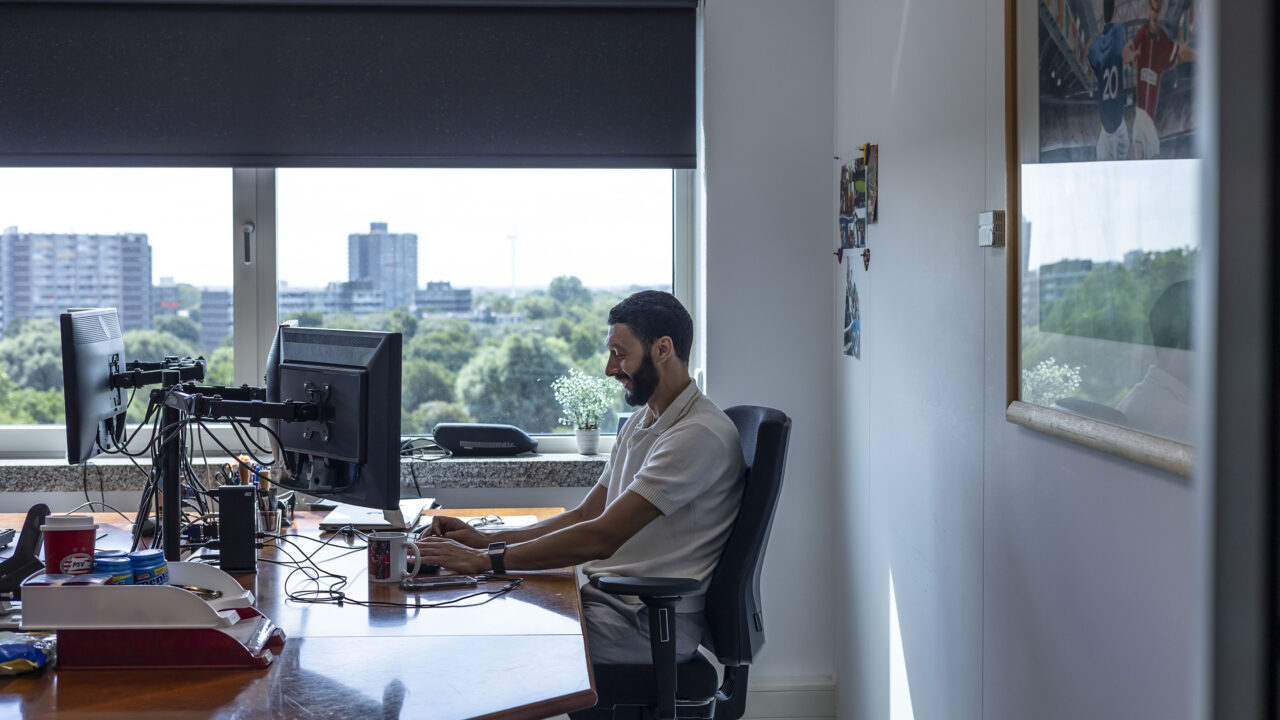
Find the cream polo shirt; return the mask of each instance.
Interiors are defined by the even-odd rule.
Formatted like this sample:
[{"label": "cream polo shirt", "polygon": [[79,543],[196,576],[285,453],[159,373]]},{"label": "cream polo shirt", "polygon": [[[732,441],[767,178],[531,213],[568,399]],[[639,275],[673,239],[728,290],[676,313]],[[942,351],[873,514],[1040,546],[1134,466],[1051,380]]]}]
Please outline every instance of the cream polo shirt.
[{"label": "cream polo shirt", "polygon": [[697,594],[683,599],[678,609],[682,612],[701,610],[706,588],[738,512],[743,488],[744,463],[736,425],[691,382],[657,419],[647,405],[630,418],[620,433],[599,481],[607,489],[606,504],[610,504],[627,491],[638,493],[662,513],[622,545],[610,558],[585,563],[582,570],[591,580],[601,576],[641,577],[645,576],[697,578],[703,585]]}]

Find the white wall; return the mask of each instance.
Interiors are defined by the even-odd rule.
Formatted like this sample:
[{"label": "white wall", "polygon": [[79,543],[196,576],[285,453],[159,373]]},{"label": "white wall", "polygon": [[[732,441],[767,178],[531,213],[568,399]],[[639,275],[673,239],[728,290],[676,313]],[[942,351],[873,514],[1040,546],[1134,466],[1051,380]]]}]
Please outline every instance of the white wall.
[{"label": "white wall", "polygon": [[833,261],[831,155],[833,124],[833,0],[708,0],[705,7],[705,75],[706,319],[709,396],[722,406],[744,403],[774,406],[790,414],[793,424],[785,482],[765,562],[762,587],[767,643],[750,677],[752,688],[824,685],[834,673],[833,541],[836,519],[829,499],[837,486],[831,463],[834,298],[826,281]]},{"label": "white wall", "polygon": [[[836,647],[840,718],[1189,718],[1192,654],[1196,619],[1192,495],[1188,482],[1011,425],[1004,420],[1004,253],[976,246],[977,213],[1003,206],[1003,2],[837,0],[836,152],[870,141],[880,143],[880,222],[870,227],[871,271],[858,273],[862,308],[862,359],[837,361],[840,504],[851,522],[843,528],[845,595],[849,620]],[[831,271],[833,297],[844,283]]]}]

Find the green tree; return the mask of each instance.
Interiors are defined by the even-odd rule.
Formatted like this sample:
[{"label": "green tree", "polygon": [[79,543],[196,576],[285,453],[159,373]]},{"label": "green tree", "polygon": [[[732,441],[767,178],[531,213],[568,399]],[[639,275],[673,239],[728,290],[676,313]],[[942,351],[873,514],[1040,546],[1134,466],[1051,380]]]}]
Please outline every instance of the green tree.
[{"label": "green tree", "polygon": [[519,299],[516,303],[516,311],[522,315],[528,320],[537,320],[552,319],[560,316],[562,312],[560,304],[553,298],[538,294],[530,294]]},{"label": "green tree", "polygon": [[194,285],[182,283],[177,284],[179,298],[180,308],[187,310],[198,310],[201,302],[201,290]]},{"label": "green tree", "polygon": [[284,320],[295,319],[298,321],[298,325],[304,327],[325,327],[325,318],[324,314],[318,311],[302,311],[297,313],[293,313],[285,317]]},{"label": "green tree", "polygon": [[65,421],[62,390],[38,390],[27,387],[20,387],[0,368],[0,424],[46,424],[61,423]]},{"label": "green tree", "polygon": [[441,329],[434,330],[414,338],[406,346],[405,358],[417,358],[441,364],[450,371],[456,373],[474,356],[477,345],[476,336],[472,333],[470,324],[459,321],[453,321],[450,325]]},{"label": "green tree", "polygon": [[402,410],[402,432],[408,434],[428,434],[438,423],[464,423],[473,421],[471,416],[463,405],[451,402],[432,401],[423,403],[412,410]]},{"label": "green tree", "polygon": [[495,313],[511,313],[514,309],[514,302],[509,296],[500,294],[490,291],[476,293],[474,301],[474,307],[486,307]]},{"label": "green tree", "polygon": [[388,332],[399,332],[402,336],[402,340],[406,343],[416,335],[419,324],[419,319],[402,308],[397,308],[389,313],[383,325],[382,329]]},{"label": "green tree", "polygon": [[558,426],[559,408],[551,388],[551,383],[566,372],[571,363],[565,343],[557,338],[546,339],[538,336],[525,337],[510,335],[503,339],[501,344],[482,348],[459,373],[456,388],[458,397],[476,421],[513,424],[529,432],[551,432]]},{"label": "green tree", "polygon": [[575,360],[581,361],[590,358],[603,349],[603,337],[600,331],[596,329],[590,329],[585,323],[577,326],[573,331],[569,341],[570,351]]},{"label": "green tree", "polygon": [[19,319],[9,323],[10,335],[0,342],[0,368],[19,387],[28,387],[37,390],[57,390],[63,387],[60,331],[52,321]]},{"label": "green tree", "polygon": [[123,334],[127,360],[157,361],[166,356],[193,357],[200,355],[197,347],[170,333],[154,330],[132,330]]},{"label": "green tree", "polygon": [[584,287],[580,279],[575,276],[560,276],[553,279],[549,286],[548,295],[562,305],[566,307],[578,305],[590,306],[592,302],[592,293]]},{"label": "green tree", "polygon": [[155,319],[155,330],[169,333],[189,343],[193,346],[198,346],[200,342],[200,329],[198,325],[188,318],[179,316],[162,316]]},{"label": "green tree", "polygon": [[404,360],[402,376],[402,407],[415,408],[424,403],[431,401],[453,402],[454,397],[454,383],[457,377],[440,363],[414,358]]},{"label": "green tree", "polygon": [[231,386],[234,376],[233,368],[234,356],[234,348],[229,344],[225,343],[213,351],[207,359],[205,385],[212,385]]},{"label": "green tree", "polygon": [[1138,288],[1128,270],[1118,263],[1105,263],[1094,267],[1081,284],[1068,290],[1060,300],[1048,303],[1042,309],[1042,330],[1084,337],[1140,344],[1145,333],[1146,313],[1139,300]]}]

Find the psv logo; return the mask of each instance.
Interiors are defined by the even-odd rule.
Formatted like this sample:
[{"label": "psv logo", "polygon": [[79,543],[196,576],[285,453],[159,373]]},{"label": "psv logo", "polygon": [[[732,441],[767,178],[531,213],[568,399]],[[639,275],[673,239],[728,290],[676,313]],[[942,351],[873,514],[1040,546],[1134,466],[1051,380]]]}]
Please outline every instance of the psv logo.
[{"label": "psv logo", "polygon": [[82,574],[91,572],[93,568],[93,557],[86,553],[74,553],[64,557],[60,564],[59,572],[65,574]]}]

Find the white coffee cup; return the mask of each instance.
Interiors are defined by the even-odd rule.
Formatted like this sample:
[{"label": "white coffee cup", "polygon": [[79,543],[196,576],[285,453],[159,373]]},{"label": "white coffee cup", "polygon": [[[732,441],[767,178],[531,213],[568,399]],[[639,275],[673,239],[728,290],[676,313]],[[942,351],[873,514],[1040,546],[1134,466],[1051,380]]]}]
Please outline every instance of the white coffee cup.
[{"label": "white coffee cup", "polygon": [[[393,583],[416,574],[421,566],[421,557],[417,547],[404,532],[384,532],[371,533],[367,538],[368,554],[368,573],[370,582]],[[412,570],[407,569],[406,551],[412,554],[414,558]]]}]

